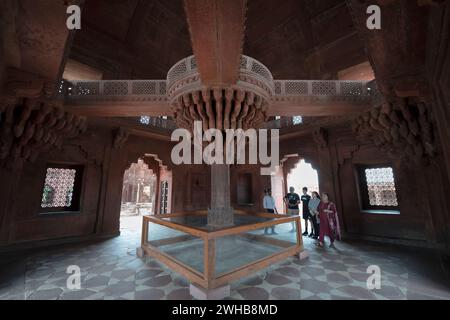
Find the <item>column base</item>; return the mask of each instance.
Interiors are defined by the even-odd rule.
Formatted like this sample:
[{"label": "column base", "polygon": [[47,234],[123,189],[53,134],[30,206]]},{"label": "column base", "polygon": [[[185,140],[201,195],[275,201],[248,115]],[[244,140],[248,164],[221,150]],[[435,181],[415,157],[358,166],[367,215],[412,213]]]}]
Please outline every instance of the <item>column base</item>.
[{"label": "column base", "polygon": [[143,258],[145,257],[145,252],[141,247],[137,247],[139,248],[136,248],[136,256],[142,259]]},{"label": "column base", "polygon": [[226,285],[218,288],[212,289],[205,289],[197,286],[193,284],[190,284],[189,290],[191,296],[198,300],[221,300],[225,298],[230,296],[230,285]]},{"label": "column base", "polygon": [[234,225],[234,212],[233,208],[229,207],[230,208],[214,208],[208,209],[207,222],[209,226],[216,227],[225,227]]},{"label": "column base", "polygon": [[309,258],[309,255],[307,251],[306,250],[302,250],[304,251],[301,251],[298,255],[299,260],[303,260]]}]

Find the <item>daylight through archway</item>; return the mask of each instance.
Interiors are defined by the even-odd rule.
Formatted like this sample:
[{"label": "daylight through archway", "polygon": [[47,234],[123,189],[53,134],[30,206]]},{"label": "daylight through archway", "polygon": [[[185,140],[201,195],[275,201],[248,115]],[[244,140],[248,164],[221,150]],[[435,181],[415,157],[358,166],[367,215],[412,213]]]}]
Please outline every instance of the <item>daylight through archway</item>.
[{"label": "daylight through archway", "polygon": [[[302,190],[305,186],[307,189],[307,193],[311,196],[311,192],[315,191],[320,193],[319,187],[318,172],[313,168],[311,164],[306,162],[304,159],[300,159],[293,169],[288,173],[287,178],[287,191],[291,187],[295,187],[295,192],[302,196]],[[306,230],[305,225],[305,220],[301,218],[302,230]],[[301,217],[303,214],[303,206],[299,205]]]},{"label": "daylight through archway", "polygon": [[121,214],[121,228],[130,228],[134,226],[134,230],[138,230],[142,220],[141,216],[146,215],[154,215],[156,208],[156,182],[157,178],[156,175],[142,159],[138,159],[137,162],[131,164],[129,168],[125,170],[123,178],[123,183],[120,216]]}]

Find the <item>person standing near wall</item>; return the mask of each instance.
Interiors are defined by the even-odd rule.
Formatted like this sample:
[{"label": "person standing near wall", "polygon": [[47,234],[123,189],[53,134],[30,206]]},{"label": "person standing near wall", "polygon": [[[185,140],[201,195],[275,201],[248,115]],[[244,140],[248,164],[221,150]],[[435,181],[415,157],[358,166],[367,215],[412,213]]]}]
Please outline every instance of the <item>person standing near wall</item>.
[{"label": "person standing near wall", "polygon": [[[271,194],[271,189],[269,188],[270,189],[265,189],[264,192],[265,194],[263,200],[263,206],[266,211],[266,212],[271,213],[273,214],[277,212],[275,205],[275,202]],[[268,232],[269,228],[271,229],[271,233],[272,235],[276,235],[277,234],[275,231],[275,226],[270,226],[272,227],[266,227],[264,233],[265,235],[269,234]]]},{"label": "person standing near wall", "polygon": [[301,197],[302,207],[302,215],[305,222],[305,232],[301,235],[306,236],[308,235],[308,222],[310,222],[311,226],[311,232],[310,237],[313,236],[314,232],[313,227],[311,216],[308,205],[311,198],[311,196],[306,192],[308,191],[307,187],[303,187],[302,192],[303,193]]},{"label": "person standing near wall", "polygon": [[319,242],[315,244],[319,247],[324,247],[324,240],[325,236],[329,237],[331,243],[329,248],[334,248],[334,240],[340,240],[340,231],[338,217],[336,207],[334,203],[329,200],[329,195],[326,193],[322,193],[322,198],[318,208],[320,220],[320,229]]},{"label": "person standing near wall", "polygon": [[309,210],[311,217],[312,224],[314,229],[314,235],[310,238],[317,239],[318,239],[320,234],[320,223],[318,207],[320,203],[320,197],[318,192],[314,191],[311,194],[311,198],[308,204]]},{"label": "person standing near wall", "polygon": [[[289,193],[284,197],[284,201],[287,205],[287,214],[290,215],[298,215],[299,213],[299,207],[300,199],[299,194],[295,193],[295,189],[294,187],[290,187],[289,189]],[[296,223],[292,222],[292,228],[289,232],[296,232],[295,228],[295,224]]]}]

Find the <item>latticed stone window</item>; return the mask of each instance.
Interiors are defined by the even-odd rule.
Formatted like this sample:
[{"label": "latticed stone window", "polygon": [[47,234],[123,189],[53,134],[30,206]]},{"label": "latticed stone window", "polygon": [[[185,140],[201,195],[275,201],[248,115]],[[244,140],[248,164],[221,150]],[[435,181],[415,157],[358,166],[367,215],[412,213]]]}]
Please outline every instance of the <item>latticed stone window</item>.
[{"label": "latticed stone window", "polygon": [[373,169],[366,169],[365,172],[368,189],[369,201],[370,206],[386,206],[397,207],[398,205],[394,180],[393,172],[392,168],[375,168]]},{"label": "latticed stone window", "polygon": [[80,185],[79,178],[81,171],[78,167],[57,167],[50,166],[47,168],[41,202],[41,208],[45,211],[69,211],[78,210],[79,206]]},{"label": "latticed stone window", "polygon": [[360,176],[360,185],[362,193],[361,195],[364,209],[398,210],[399,206],[396,190],[394,172],[392,167],[386,166],[378,166],[376,167],[365,167],[361,168],[359,176]]},{"label": "latticed stone window", "polygon": [[148,116],[141,116],[140,119],[140,123],[145,125],[149,125],[150,123],[150,117]]},{"label": "latticed stone window", "polygon": [[146,116],[142,116],[139,118],[139,122],[143,125],[150,125],[164,127],[167,123],[168,117],[166,116],[154,117]]},{"label": "latticed stone window", "polygon": [[292,116],[292,121],[293,125],[298,125],[303,123],[303,119],[302,116],[294,116],[293,118]]}]

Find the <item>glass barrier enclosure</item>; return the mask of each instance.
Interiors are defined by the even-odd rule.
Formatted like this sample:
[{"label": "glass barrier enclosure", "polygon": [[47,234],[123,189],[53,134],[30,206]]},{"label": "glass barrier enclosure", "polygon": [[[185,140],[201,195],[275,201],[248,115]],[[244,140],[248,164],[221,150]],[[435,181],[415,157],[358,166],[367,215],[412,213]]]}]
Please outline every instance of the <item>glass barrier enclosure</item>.
[{"label": "glass barrier enclosure", "polygon": [[190,212],[188,213],[169,214],[143,217],[142,248],[146,254],[155,258],[185,277],[191,282],[208,289],[219,287],[225,285],[234,280],[238,279],[265,268],[272,264],[303,251],[303,246],[299,216],[277,215],[264,213],[258,214],[235,213],[234,226],[222,228],[210,228],[207,224],[206,212]]}]

